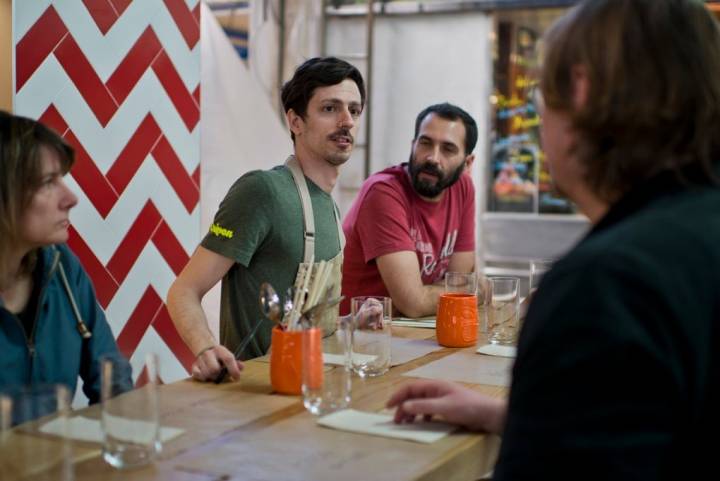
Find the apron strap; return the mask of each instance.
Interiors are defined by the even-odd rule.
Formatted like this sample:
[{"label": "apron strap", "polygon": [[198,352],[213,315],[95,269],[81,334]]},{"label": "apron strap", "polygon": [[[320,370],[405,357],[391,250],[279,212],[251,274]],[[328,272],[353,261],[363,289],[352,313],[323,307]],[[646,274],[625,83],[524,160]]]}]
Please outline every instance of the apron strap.
[{"label": "apron strap", "polygon": [[291,155],[286,161],[285,165],[288,167],[292,174],[294,182],[298,191],[301,201],[304,223],[304,246],[303,263],[309,263],[311,258],[314,254],[315,250],[315,235],[314,216],[310,196],[305,177],[295,157]]},{"label": "apron strap", "polygon": [[[314,214],[312,207],[311,200],[304,173],[302,171],[296,158],[292,155],[287,159],[285,164],[291,172],[299,195],[300,196],[304,222],[304,263],[309,263],[312,254],[314,254],[315,236]],[[338,238],[340,245],[340,252],[343,252],[346,241],[340,220],[339,209],[333,199],[334,215],[338,232]]]},{"label": "apron strap", "polygon": [[343,253],[346,242],[346,240],[342,226],[339,213],[339,207],[333,201],[334,205],[334,211],[336,224],[338,232],[338,237],[340,245],[340,253]]}]

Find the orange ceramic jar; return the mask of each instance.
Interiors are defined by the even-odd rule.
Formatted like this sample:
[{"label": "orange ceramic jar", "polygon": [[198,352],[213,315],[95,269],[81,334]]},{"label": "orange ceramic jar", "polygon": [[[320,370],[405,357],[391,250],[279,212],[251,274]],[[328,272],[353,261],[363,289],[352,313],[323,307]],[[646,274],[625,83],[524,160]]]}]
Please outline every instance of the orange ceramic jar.
[{"label": "orange ceramic jar", "polygon": [[467,347],[475,345],[477,341],[478,329],[477,298],[475,294],[455,293],[447,293],[440,295],[436,319],[436,337],[439,344],[446,347]]},{"label": "orange ceramic jar", "polygon": [[270,377],[273,390],[278,393],[296,395],[301,395],[303,354],[303,338],[306,337],[306,346],[310,346],[311,351],[307,357],[310,361],[310,376],[313,381],[322,384],[323,369],[322,354],[322,334],[320,328],[314,328],[301,331],[285,331],[276,326],[272,331],[270,363]]}]

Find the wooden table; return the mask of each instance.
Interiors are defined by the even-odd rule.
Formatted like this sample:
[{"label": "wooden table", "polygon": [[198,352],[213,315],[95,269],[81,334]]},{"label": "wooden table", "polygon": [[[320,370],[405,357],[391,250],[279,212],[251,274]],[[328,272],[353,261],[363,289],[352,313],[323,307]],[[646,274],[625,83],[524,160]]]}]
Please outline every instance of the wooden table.
[{"label": "wooden table", "polygon": [[[217,385],[184,380],[160,387],[161,424],[186,429],[183,435],[165,444],[163,452],[153,465],[132,470],[118,471],[103,463],[97,444],[74,442],[75,480],[171,480],[176,481],[243,480],[315,480],[319,481],[386,480],[475,480],[492,468],[499,445],[498,437],[458,431],[439,441],[429,445],[338,431],[317,426],[314,417],[304,409],[301,398],[271,394],[268,363],[256,360],[247,362],[240,382]],[[396,388],[413,380],[401,374],[457,351],[446,348],[392,369],[386,375],[369,379],[353,378],[351,408],[368,411],[379,411]],[[432,338],[435,330],[394,327],[393,336],[419,339]],[[474,389],[498,397],[506,395],[506,388],[493,386],[467,385]],[[99,408],[95,406],[82,411],[85,416],[98,416]],[[53,443],[52,439],[42,438],[37,443]]]}]

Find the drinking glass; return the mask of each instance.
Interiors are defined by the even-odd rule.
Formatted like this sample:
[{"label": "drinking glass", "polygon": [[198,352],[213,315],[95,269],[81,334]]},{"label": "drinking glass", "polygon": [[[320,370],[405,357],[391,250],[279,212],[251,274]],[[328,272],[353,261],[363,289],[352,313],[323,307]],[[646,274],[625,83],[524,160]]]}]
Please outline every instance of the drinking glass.
[{"label": "drinking glass", "polygon": [[476,293],[477,299],[478,325],[478,329],[479,339],[488,332],[488,312],[492,296],[491,284],[488,277],[487,277],[479,273],[477,275],[477,289]]},{"label": "drinking glass", "polygon": [[547,271],[549,271],[553,264],[553,259],[530,259],[529,278],[529,295],[532,295],[539,285],[542,278]]},{"label": "drinking glass", "polygon": [[303,335],[302,387],[303,401],[307,410],[316,415],[323,415],[347,407],[351,399],[351,364],[350,359],[351,345],[351,322],[349,317],[345,316],[339,319],[335,333],[323,339],[319,328],[312,328],[302,332],[309,334],[316,330],[318,335]]},{"label": "drinking glass", "polygon": [[488,339],[491,344],[514,345],[517,340],[519,325],[519,297],[518,293],[519,281],[519,277],[494,277],[490,279],[491,293],[492,291],[490,305],[487,311],[488,319]]},{"label": "drinking glass", "polygon": [[476,287],[477,279],[475,273],[447,272],[445,276],[445,293],[476,294]]},{"label": "drinking glass", "polygon": [[101,379],[102,409],[101,424],[104,437],[103,448],[103,459],[114,468],[126,468],[144,465],[152,461],[157,453],[161,452],[161,443],[159,433],[158,387],[159,381],[157,355],[149,354],[145,359],[146,384],[128,392],[123,381],[126,377],[127,363],[118,361],[117,358],[106,357],[101,359]]},{"label": "drinking glass", "polygon": [[[70,396],[68,388],[63,385],[35,385],[10,390],[0,395],[0,479],[4,481],[27,479],[35,481],[70,481],[74,479],[72,444],[68,438],[69,430]],[[46,427],[51,428],[44,433]]]},{"label": "drinking glass", "polygon": [[389,370],[391,358],[391,345],[392,303],[390,297],[374,296],[364,296],[351,298],[352,331],[351,342],[351,369],[361,377],[370,377],[382,375]]}]

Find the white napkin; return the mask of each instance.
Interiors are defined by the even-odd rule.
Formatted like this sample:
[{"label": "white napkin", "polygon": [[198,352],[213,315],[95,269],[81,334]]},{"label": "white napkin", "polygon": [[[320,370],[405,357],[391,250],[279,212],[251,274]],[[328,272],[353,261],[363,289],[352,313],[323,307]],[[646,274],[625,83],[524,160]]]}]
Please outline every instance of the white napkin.
[{"label": "white napkin", "polygon": [[488,344],[482,346],[476,350],[477,353],[486,355],[503,357],[514,358],[516,357],[516,352],[517,350],[515,346],[503,345]]},{"label": "white napkin", "polygon": [[[340,354],[323,353],[323,363],[327,364],[343,366],[345,365],[345,355]],[[377,356],[357,353],[353,353],[352,357],[356,364],[362,364],[366,363],[371,362],[377,358]]]},{"label": "white napkin", "polygon": [[436,329],[436,319],[432,318],[397,318],[392,320],[392,325],[395,326],[404,327],[425,328]]},{"label": "white napkin", "polygon": [[[103,435],[100,421],[79,416],[68,419],[65,429],[63,429],[63,420],[59,418],[49,421],[40,427],[41,432],[60,436],[75,440],[100,443],[103,442]],[[111,421],[117,431],[117,437],[122,439],[133,440],[138,437],[137,433],[148,432],[145,430],[147,422],[134,420],[111,416]],[[161,441],[165,442],[179,436],[186,431],[182,429],[170,427],[160,427],[160,434]]]},{"label": "white napkin", "polygon": [[448,424],[437,422],[418,422],[407,424],[394,424],[392,415],[388,415],[363,412],[351,409],[344,409],[317,419],[319,425],[335,429],[378,436],[402,439],[427,444],[437,441],[456,429],[456,427]]}]

